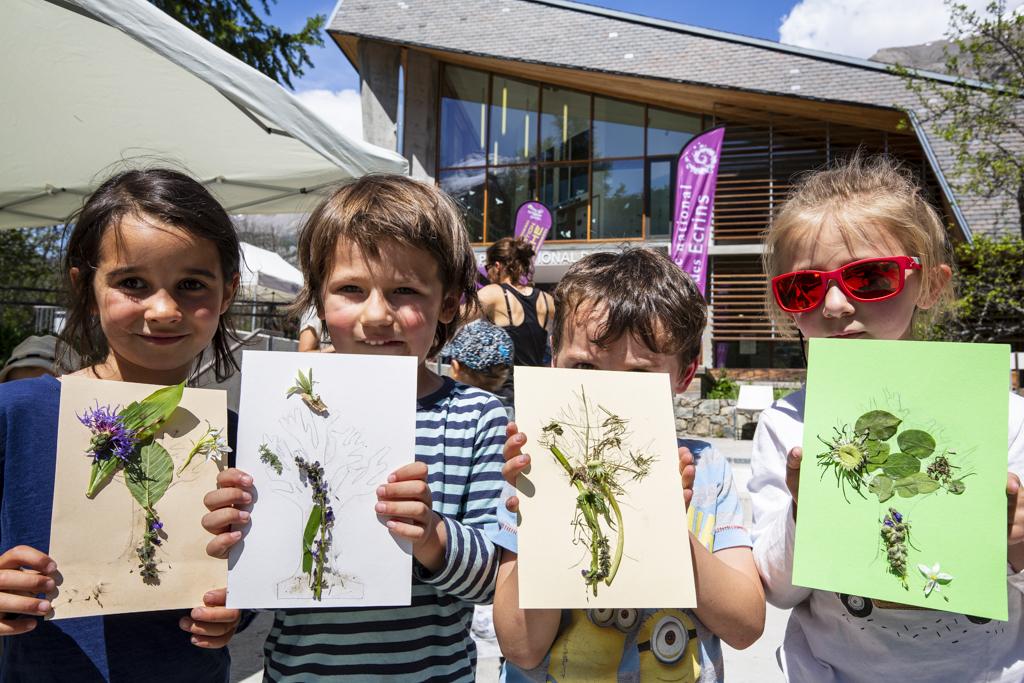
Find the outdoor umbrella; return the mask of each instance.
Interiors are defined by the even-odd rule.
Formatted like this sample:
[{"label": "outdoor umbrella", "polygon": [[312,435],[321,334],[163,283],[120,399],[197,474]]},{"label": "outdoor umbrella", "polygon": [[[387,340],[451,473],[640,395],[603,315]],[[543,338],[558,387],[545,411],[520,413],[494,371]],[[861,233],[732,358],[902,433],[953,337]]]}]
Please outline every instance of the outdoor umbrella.
[{"label": "outdoor umbrella", "polygon": [[0,75],[0,228],[60,224],[105,177],[121,168],[173,164],[202,179],[230,213],[291,213],[308,211],[325,190],[340,181],[372,172],[406,172],[406,161],[395,153],[346,136],[312,113],[279,84],[206,41],[144,0],[1,0],[0,5],[0,53],[4,66]]},{"label": "outdoor umbrella", "polygon": [[241,242],[242,262],[240,276],[240,286],[237,298],[244,301],[292,301],[302,288],[303,280],[301,272],[276,253],[247,243]]}]

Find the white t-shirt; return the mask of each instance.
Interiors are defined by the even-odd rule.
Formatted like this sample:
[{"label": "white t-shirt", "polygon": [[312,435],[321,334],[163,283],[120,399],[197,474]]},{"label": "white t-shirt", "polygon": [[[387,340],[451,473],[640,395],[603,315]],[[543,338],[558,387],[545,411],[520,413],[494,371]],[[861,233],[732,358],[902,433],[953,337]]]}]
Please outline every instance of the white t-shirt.
[{"label": "white t-shirt", "polygon": [[312,329],[320,340],[322,336],[322,321],[318,316],[315,308],[310,308],[305,312],[300,321],[299,326],[299,335],[304,329],[308,328]]},{"label": "white t-shirt", "polygon": [[[1024,677],[1024,571],[1014,575],[1007,565],[1008,621],[977,623],[960,614],[928,610],[887,609],[856,598],[854,603],[845,606],[837,593],[794,586],[792,578],[795,525],[792,514],[792,500],[785,482],[786,453],[803,442],[804,389],[779,400],[762,413],[754,437],[749,488],[752,498],[754,521],[754,555],[770,604],[792,610],[779,659],[789,681],[824,683],[844,681],[874,683],[893,681],[1020,682]],[[1024,398],[1011,394],[1009,414],[1009,469],[1024,480]],[[865,605],[872,611],[864,615]]]}]

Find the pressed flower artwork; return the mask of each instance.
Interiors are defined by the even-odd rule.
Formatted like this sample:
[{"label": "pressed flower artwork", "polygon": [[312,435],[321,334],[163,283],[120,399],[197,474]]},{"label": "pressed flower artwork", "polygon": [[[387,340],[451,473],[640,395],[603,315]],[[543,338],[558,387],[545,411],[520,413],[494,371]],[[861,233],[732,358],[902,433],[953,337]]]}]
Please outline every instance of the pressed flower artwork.
[{"label": "pressed flower artwork", "polygon": [[246,351],[243,356],[238,453],[238,466],[253,476],[256,493],[243,543],[232,549],[228,605],[239,608],[370,606],[409,605],[411,598],[411,551],[409,545],[394,538],[374,511],[376,489],[392,471],[412,460],[415,444],[415,358],[405,358]]},{"label": "pressed flower artwork", "polygon": [[197,522],[204,512],[203,496],[214,485],[218,469],[227,466],[226,395],[219,391],[154,386],[68,377],[62,378],[57,461],[50,553],[59,561],[63,580],[52,600],[56,618],[194,606],[197,593],[223,585],[226,569],[223,562],[205,556],[203,533]]},{"label": "pressed flower artwork", "polygon": [[[814,339],[810,345],[807,389],[804,399],[804,456],[801,470],[794,561],[794,583],[865,599],[867,605],[909,605],[959,613],[974,618],[1006,619],[1005,563],[1008,394],[1006,387],[1007,346],[977,344],[967,345],[929,342]],[[857,608],[850,615],[857,618],[868,612]],[[971,388],[968,395],[951,387]]]},{"label": "pressed flower artwork", "polygon": [[669,380],[666,375],[564,369],[516,367],[516,413],[519,430],[527,435],[531,466],[518,484],[521,514],[519,533],[519,603],[526,608],[633,608],[695,605],[689,545],[665,540],[688,537],[688,524],[678,472],[678,457]]}]

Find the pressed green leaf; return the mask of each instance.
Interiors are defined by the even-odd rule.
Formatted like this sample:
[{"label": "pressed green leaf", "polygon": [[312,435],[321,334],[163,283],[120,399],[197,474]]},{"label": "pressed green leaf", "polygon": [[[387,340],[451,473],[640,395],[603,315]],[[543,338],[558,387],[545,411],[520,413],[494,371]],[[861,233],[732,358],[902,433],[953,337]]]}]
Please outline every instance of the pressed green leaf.
[{"label": "pressed green leaf", "polygon": [[920,471],[921,461],[910,455],[898,452],[890,454],[883,466],[883,472],[894,479],[898,479],[903,478]]},{"label": "pressed green leaf", "polygon": [[868,486],[869,492],[875,494],[878,498],[880,504],[890,499],[894,494],[894,484],[892,479],[884,475],[877,475],[871,481]]},{"label": "pressed green leaf", "polygon": [[885,463],[890,453],[890,447],[888,443],[884,441],[880,441],[876,439],[868,439],[864,444],[868,457],[868,463],[879,465]]},{"label": "pressed green leaf", "polygon": [[925,431],[921,430],[912,429],[901,432],[897,437],[897,443],[901,451],[920,459],[926,458],[934,453],[936,443],[933,437]]},{"label": "pressed green leaf", "polygon": [[901,497],[908,498],[920,494],[925,494],[934,492],[940,487],[939,483],[932,479],[922,472],[917,472],[895,481],[895,490]]},{"label": "pressed green leaf", "polygon": [[111,457],[102,461],[96,461],[92,464],[89,483],[86,494],[87,498],[93,498],[104,485],[111,479],[118,469],[122,462],[118,457]]},{"label": "pressed green leaf", "polygon": [[962,494],[965,490],[965,485],[963,481],[959,479],[950,481],[946,488],[949,493],[956,495]]},{"label": "pressed green leaf", "polygon": [[903,421],[887,411],[875,410],[864,414],[858,418],[855,424],[855,433],[861,434],[867,431],[870,439],[885,441],[891,438],[896,433],[898,426]]},{"label": "pressed green leaf", "polygon": [[141,448],[137,462],[125,468],[125,478],[126,484],[132,496],[145,510],[151,510],[164,494],[172,481],[173,471],[173,461],[167,451],[159,443],[149,443]]},{"label": "pressed green leaf", "polygon": [[311,549],[320,525],[323,511],[321,505],[315,505],[312,509],[303,533],[303,553],[302,564],[303,572],[307,573],[311,572],[313,559]]},{"label": "pressed green leaf", "polygon": [[136,431],[136,438],[140,441],[144,441],[154,435],[159,428],[173,413],[179,404],[183,394],[184,382],[159,389],[140,401],[134,402],[125,408],[121,413],[127,427]]}]

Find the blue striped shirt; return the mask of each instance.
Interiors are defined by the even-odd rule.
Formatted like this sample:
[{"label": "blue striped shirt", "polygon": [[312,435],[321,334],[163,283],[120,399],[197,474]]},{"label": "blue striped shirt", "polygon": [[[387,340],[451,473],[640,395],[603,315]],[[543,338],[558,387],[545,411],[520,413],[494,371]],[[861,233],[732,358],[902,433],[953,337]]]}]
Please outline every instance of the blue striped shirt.
[{"label": "blue striped shirt", "polygon": [[506,414],[499,400],[491,394],[445,379],[442,389],[418,400],[415,460],[426,463],[434,511],[443,517],[448,539],[444,566],[433,576],[414,561],[411,606],[382,608],[278,610],[265,646],[265,678],[276,681],[307,681],[326,676],[356,680],[392,680],[397,676],[416,681],[474,681],[476,652],[469,634],[473,604],[492,601],[498,561],[498,552],[484,529],[495,525],[495,510],[502,488],[502,450],[505,439]]}]

